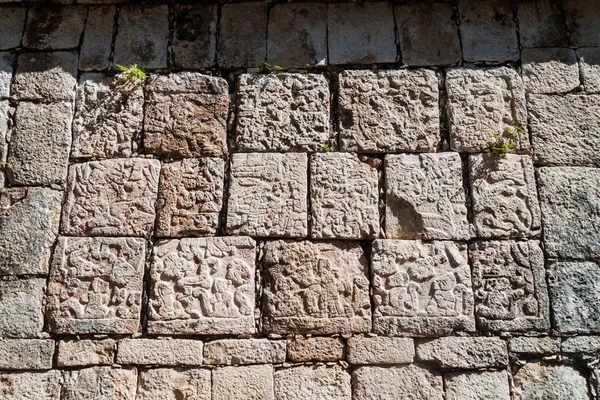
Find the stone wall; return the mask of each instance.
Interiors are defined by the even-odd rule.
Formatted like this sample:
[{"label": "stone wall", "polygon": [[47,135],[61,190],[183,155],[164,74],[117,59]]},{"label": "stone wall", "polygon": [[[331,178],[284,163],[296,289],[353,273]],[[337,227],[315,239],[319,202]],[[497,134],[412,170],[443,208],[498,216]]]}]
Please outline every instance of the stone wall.
[{"label": "stone wall", "polygon": [[[600,80],[600,6],[586,0],[504,2],[500,0],[441,2],[147,4],[83,1],[65,5],[2,1],[0,7],[0,278],[0,399],[196,400],[255,399],[597,400],[600,389]],[[115,66],[136,64],[151,74],[148,83],[118,72]],[[497,134],[515,138],[508,155],[489,152]],[[283,71],[257,75],[257,66],[266,59]]]}]

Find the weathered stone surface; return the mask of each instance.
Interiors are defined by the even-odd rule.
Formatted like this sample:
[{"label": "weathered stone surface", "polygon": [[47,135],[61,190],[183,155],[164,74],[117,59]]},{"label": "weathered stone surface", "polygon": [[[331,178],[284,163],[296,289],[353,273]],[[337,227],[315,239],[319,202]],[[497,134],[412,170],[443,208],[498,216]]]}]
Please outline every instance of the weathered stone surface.
[{"label": "weathered stone surface", "polygon": [[600,352],[600,336],[575,336],[573,337],[567,338],[563,341],[562,346],[562,352],[569,354],[579,354],[592,355]]},{"label": "weathered stone surface", "polygon": [[351,376],[339,366],[328,367],[322,366],[313,367],[309,366],[299,366],[299,367],[276,370],[274,379],[275,387],[275,400],[302,400],[311,399],[334,400],[351,400]]},{"label": "weathered stone surface", "polygon": [[0,280],[0,337],[31,338],[37,337],[42,331],[44,322],[43,313],[43,300],[46,284],[46,279],[36,278],[28,279],[4,281]]},{"label": "weathered stone surface", "polygon": [[178,67],[186,69],[208,68],[212,66],[215,61],[216,49],[217,11],[217,6],[209,4],[195,4],[191,5],[175,5],[173,45],[173,50],[174,64]]},{"label": "weathered stone surface", "polygon": [[374,331],[383,335],[430,336],[448,335],[457,330],[475,331],[475,323],[473,312],[473,293],[471,287],[470,269],[467,260],[467,248],[465,244],[449,242],[439,242],[425,243],[418,241],[386,240],[376,240],[373,244],[372,252],[373,296],[375,306]]},{"label": "weathered stone surface", "polygon": [[[8,53],[0,53],[0,99],[8,98],[10,95],[10,91],[11,81],[13,77],[13,64],[14,58]],[[2,10],[0,7],[0,13]]]},{"label": "weathered stone surface", "polygon": [[435,72],[429,70],[419,69],[418,70],[352,71],[344,71],[339,78],[340,91],[339,98],[340,138],[342,150],[372,153],[394,151],[435,151],[440,142],[439,129],[439,101],[438,80]]},{"label": "weathered stone surface", "polygon": [[138,387],[135,400],[154,400],[158,399],[165,400],[211,400],[211,371],[206,369],[150,369],[140,371]]},{"label": "weathered stone surface", "polygon": [[564,48],[537,48],[535,49],[523,49],[522,54],[522,65],[523,80],[528,91],[532,93],[542,93],[546,94],[555,93],[565,93],[575,89],[580,85],[579,72],[576,55],[574,49]]},{"label": "weathered stone surface", "polygon": [[501,156],[494,154],[478,154],[469,156],[469,173],[473,213],[473,222],[478,238],[504,238],[533,237],[540,234],[541,220],[539,205],[532,161],[530,157],[512,154]]},{"label": "weathered stone surface", "polygon": [[114,369],[110,367],[95,367],[86,369],[67,371],[64,374],[64,381],[61,393],[61,400],[134,400],[136,391],[137,381],[137,371],[134,369]]},{"label": "weathered stone surface", "polygon": [[397,48],[394,38],[394,23],[392,7],[390,3],[380,2],[368,2],[363,4],[347,3],[333,3],[328,5],[328,35],[329,63],[334,64],[351,64],[392,63],[397,60]]},{"label": "weathered stone surface", "polygon": [[90,6],[88,15],[79,58],[79,69],[84,71],[99,70],[106,70],[109,65],[109,60],[111,52],[111,46],[115,19],[116,7],[111,5]]},{"label": "weathered stone surface", "polygon": [[[0,341],[0,369],[11,370],[27,370],[52,369],[52,360],[54,352],[54,341],[43,339],[4,339]],[[0,385],[0,396],[2,393],[2,385]],[[0,378],[1,383],[3,378]]]},{"label": "weathered stone surface", "polygon": [[446,400],[510,400],[510,388],[506,371],[475,371],[473,372],[459,372],[446,374],[444,379],[446,395]]},{"label": "weathered stone surface", "polygon": [[76,340],[60,341],[58,345],[58,351],[57,364],[59,367],[100,365],[108,365],[113,364],[116,344],[115,340],[111,339],[105,339],[103,340]]},{"label": "weathered stone surface", "polygon": [[567,400],[589,400],[586,378],[581,373],[571,367],[559,365],[554,366],[537,363],[529,363],[524,366],[515,374],[513,382],[513,400],[533,400],[544,399]]},{"label": "weathered stone surface", "polygon": [[367,262],[360,244],[353,242],[306,242],[275,241],[264,244],[262,264],[264,273],[263,323],[264,331],[268,333],[287,334],[304,334],[308,333],[323,334],[358,332],[368,332],[371,328],[371,309],[369,297],[369,281],[367,277]]},{"label": "weathered stone surface", "polygon": [[457,153],[440,153],[442,154],[400,155],[386,155],[385,160],[386,215],[385,224],[386,237],[404,239],[449,239],[464,240],[470,238],[470,228],[467,218],[466,197],[462,180],[462,165],[460,157]]},{"label": "weathered stone surface", "polygon": [[119,13],[118,32],[114,46],[114,63],[127,66],[136,64],[142,68],[158,69],[167,67],[167,52],[169,33],[168,5],[145,5],[135,4],[121,7]]},{"label": "weathered stone surface", "polygon": [[156,76],[146,90],[144,129],[145,130],[144,143],[147,152],[175,157],[186,157],[207,156],[222,157],[227,152],[226,135],[226,127],[229,104],[228,85],[224,79],[193,72],[184,72],[175,74]]},{"label": "weathered stone surface", "polygon": [[293,67],[300,67],[316,65],[327,65],[327,5],[318,3],[283,3],[272,8],[269,15],[268,40],[268,61],[286,68]]},{"label": "weathered stone surface", "polygon": [[102,158],[129,157],[137,147],[136,142],[141,134],[143,117],[144,95],[140,87],[125,88],[121,86],[122,82],[119,78],[111,78],[95,73],[82,75],[77,92],[75,118],[73,122],[74,139],[72,157],[89,159],[90,158]]},{"label": "weathered stone surface", "polygon": [[286,352],[286,342],[282,340],[274,341],[263,339],[227,339],[223,340],[218,340],[206,343],[204,350],[204,364],[231,365],[264,364],[275,364],[285,362]]},{"label": "weathered stone surface", "polygon": [[213,370],[212,379],[212,400],[229,400],[233,399],[244,400],[253,400],[257,399],[274,400],[273,389],[273,367],[270,365],[257,365],[255,366],[229,367],[220,368]]},{"label": "weathered stone surface", "polygon": [[14,188],[4,190],[0,198],[0,261],[0,275],[13,275],[44,274],[48,273],[52,247],[57,236],[62,196],[60,192],[44,188]]},{"label": "weathered stone surface", "polygon": [[542,355],[555,354],[560,351],[561,343],[559,338],[543,337],[544,338],[530,337],[514,337],[509,340],[509,351],[512,353],[534,355]]},{"label": "weathered stone surface", "polygon": [[550,295],[552,301],[554,326],[559,332],[570,333],[600,333],[600,285],[600,266],[591,262],[557,262],[550,265],[548,270]]},{"label": "weathered stone surface", "polygon": [[0,50],[5,50],[14,48],[19,46],[21,42],[27,9],[24,7],[16,6],[0,7],[0,19],[2,23],[0,26]]},{"label": "weathered stone surface", "polygon": [[217,238],[189,238],[178,240],[164,240],[156,243],[151,271],[151,285],[148,328],[149,332],[157,334],[184,334],[188,333],[211,334],[239,334],[254,333],[255,275],[255,242],[247,237],[221,237]]},{"label": "weathered stone surface", "polygon": [[397,39],[400,44],[403,64],[411,66],[452,65],[458,63],[461,59],[461,49],[459,39],[458,30],[451,5],[439,3],[417,3],[415,4],[400,4],[395,7],[395,18],[397,26]]},{"label": "weathered stone surface", "polygon": [[38,52],[36,53],[24,53],[19,56],[17,66],[16,74],[12,88],[12,92],[18,100],[32,100],[48,102],[59,101],[72,101],[75,95],[75,89],[77,82],[77,73],[78,57],[76,52]]},{"label": "weathered stone surface", "polygon": [[70,334],[81,333],[134,333],[138,331],[142,297],[145,254],[145,244],[142,238],[83,238],[59,237],[54,254],[47,296],[48,317],[51,330],[56,333]]},{"label": "weathered stone surface", "polygon": [[408,338],[380,337],[352,337],[348,339],[348,355],[347,359],[350,364],[403,364],[412,363],[414,359],[415,351],[413,340]]},{"label": "weathered stone surface", "polygon": [[341,360],[344,358],[344,344],[339,338],[329,337],[311,337],[313,338],[287,340],[287,355],[290,360],[296,362],[321,361],[329,362]]},{"label": "weathered stone surface", "polygon": [[581,48],[576,51],[579,59],[579,65],[584,87],[587,93],[600,93],[600,47],[592,47],[588,48]]},{"label": "weathered stone surface", "polygon": [[356,155],[348,153],[317,153],[312,156],[311,163],[311,211],[312,222],[311,237],[317,239],[331,238],[336,239],[357,239],[376,238],[379,233],[379,207],[378,170],[365,163],[361,162]]},{"label": "weathered stone surface", "polygon": [[42,4],[33,6],[29,9],[25,31],[23,39],[23,45],[28,48],[44,50],[55,49],[68,49],[77,47],[79,43],[86,20],[87,14],[87,8],[82,6],[66,7],[55,5]]},{"label": "weathered stone surface", "polygon": [[566,19],[566,24],[570,34],[571,45],[579,47],[588,46],[600,46],[600,30],[596,23],[600,18],[600,9],[592,2],[584,0],[565,0],[563,5]]},{"label": "weathered stone surface", "polygon": [[307,158],[306,154],[292,153],[282,154],[274,153],[264,154],[258,153],[232,154],[230,170],[230,178],[227,220],[227,233],[235,235],[290,237],[305,237],[307,233]]},{"label": "weathered stone surface", "polygon": [[158,340],[160,339],[123,339],[118,342],[117,363],[126,365],[129,364],[146,365],[150,364],[171,366],[182,365],[187,365],[194,366],[202,364],[203,356],[203,343],[198,340],[176,339]]},{"label": "weathered stone surface", "polygon": [[294,74],[280,73],[268,75],[247,74],[240,76],[238,84],[238,104],[236,138],[239,149],[243,151],[320,151],[329,141],[331,137],[329,126],[329,104],[330,98],[328,81],[322,74]]},{"label": "weathered stone surface", "polygon": [[[221,10],[218,50],[218,66],[223,67],[256,67],[265,59],[267,47],[267,15],[268,5],[262,2],[245,2],[247,3],[224,4]],[[238,23],[243,20],[243,24]]]},{"label": "weathered stone surface", "polygon": [[[450,126],[450,147],[456,151],[477,152],[486,151],[495,140],[492,134],[498,134],[511,125],[526,126],[527,122],[527,110],[525,104],[525,92],[523,82],[515,70],[507,67],[499,67],[488,69],[472,69],[464,68],[448,70],[446,78],[446,87],[448,94],[448,115]],[[518,137],[517,150],[529,149],[529,142],[527,137]]]},{"label": "weathered stone surface", "polygon": [[32,373],[28,372],[24,373],[0,373],[0,394],[3,400],[59,400],[61,392],[61,371],[53,370],[44,373],[38,372]]},{"label": "weathered stone surface", "polygon": [[61,225],[62,232],[68,235],[79,236],[144,236],[151,230],[154,224],[156,199],[157,195],[160,166],[159,160],[139,159],[115,159],[71,165],[69,169],[69,177],[67,191],[67,200],[64,207]]},{"label": "weathered stone surface", "polygon": [[435,339],[428,342],[417,344],[416,349],[416,356],[418,360],[436,363],[442,369],[450,368],[465,369],[470,369],[494,367],[503,367],[507,365],[508,361],[507,347],[506,342],[499,338],[493,337],[442,337],[444,338]]},{"label": "weathered stone surface", "polygon": [[540,0],[542,1],[521,2],[517,3],[518,10],[517,15],[519,26],[520,44],[524,47],[540,47],[569,46],[569,41],[564,20],[560,8],[560,4],[553,0]]},{"label": "weathered stone surface", "polygon": [[423,399],[434,400],[443,400],[443,387],[442,376],[438,373],[412,365],[400,367],[371,367],[367,366],[359,368],[353,372],[353,378],[354,400],[396,400],[400,399],[413,400],[419,400]]},{"label": "weathered stone surface", "polygon": [[570,258],[600,258],[600,243],[597,239],[600,232],[600,210],[598,210],[598,200],[600,196],[600,170],[593,168],[572,167],[568,168],[546,168],[540,168],[538,178],[543,219],[545,249],[551,257]]}]

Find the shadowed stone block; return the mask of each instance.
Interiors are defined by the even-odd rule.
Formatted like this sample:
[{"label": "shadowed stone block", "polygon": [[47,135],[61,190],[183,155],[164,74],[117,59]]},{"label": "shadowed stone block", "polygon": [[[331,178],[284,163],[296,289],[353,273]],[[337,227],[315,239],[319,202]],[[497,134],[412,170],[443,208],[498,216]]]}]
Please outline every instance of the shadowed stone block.
[{"label": "shadowed stone block", "polygon": [[310,337],[312,338],[288,340],[287,345],[287,355],[290,360],[296,362],[322,361],[329,362],[338,361],[344,359],[344,345],[340,338],[326,337]]},{"label": "shadowed stone block", "polygon": [[258,365],[254,366],[226,367],[213,370],[212,377],[212,400],[229,400],[233,399],[246,400],[260,399],[263,400],[273,400],[273,389],[274,385],[273,374],[273,367],[270,365]]},{"label": "shadowed stone block", "polygon": [[347,359],[350,364],[407,364],[412,363],[414,359],[415,351],[413,340],[408,338],[378,337],[359,337],[355,336],[348,339],[348,354]]},{"label": "shadowed stone block", "polygon": [[527,363],[515,373],[513,381],[513,400],[536,400],[542,398],[561,400],[589,400],[586,378],[581,373],[569,366],[557,365],[549,365],[538,363]]},{"label": "shadowed stone block", "polygon": [[277,370],[274,377],[275,391],[275,399],[298,400],[304,400],[314,398],[333,400],[351,400],[351,379],[350,374],[338,366],[329,367],[321,366],[314,367],[310,366],[297,366],[299,367],[288,368]]},{"label": "shadowed stone block", "polygon": [[361,367],[355,370],[352,375],[354,400],[397,400],[402,398],[409,394],[413,394],[419,397],[414,397],[415,399],[442,400],[444,391],[442,376],[438,373],[413,365],[398,367],[373,367],[369,366]]},{"label": "shadowed stone block", "polygon": [[208,342],[204,348],[204,364],[225,365],[268,364],[277,364],[285,362],[286,356],[286,342],[283,340],[275,341],[264,339],[227,339]]},{"label": "shadowed stone block", "polygon": [[61,400],[102,400],[106,399],[117,400],[134,400],[136,396],[137,378],[137,369],[115,368],[107,367],[96,367],[78,370],[65,371],[64,376],[64,381],[62,385],[62,392]]},{"label": "shadowed stone block", "polygon": [[509,380],[506,371],[476,371],[472,372],[458,372],[446,374],[444,379],[446,392],[446,400],[510,400],[510,393]]},{"label": "shadowed stone block", "polygon": [[[54,340],[40,339],[4,339],[0,341],[0,369],[9,370],[28,370],[51,369],[54,350]],[[1,377],[0,382],[4,382]],[[0,394],[4,393],[0,390]]]},{"label": "shadowed stone block", "polygon": [[154,400],[158,399],[173,400],[181,399],[190,400],[211,400],[211,371],[207,369],[159,369],[140,370],[139,380],[135,400]]},{"label": "shadowed stone block", "polygon": [[578,47],[589,46],[600,46],[600,28],[597,23],[600,18],[600,10],[594,2],[583,0],[565,0],[563,5],[565,13],[567,27],[569,31],[571,44]]},{"label": "shadowed stone block", "polygon": [[198,340],[176,339],[167,339],[163,340],[153,339],[123,339],[118,342],[117,363],[121,364],[148,365],[146,364],[171,366],[182,365],[187,365],[194,366],[202,364],[203,354],[203,343]]},{"label": "shadowed stone block", "polygon": [[62,372],[57,370],[45,372],[4,373],[0,373],[0,382],[2,382],[2,391],[0,392],[3,396],[3,400],[28,400],[30,399],[57,400],[61,399],[61,380]]},{"label": "shadowed stone block", "polygon": [[575,89],[580,85],[580,74],[576,55],[574,49],[562,48],[546,48],[542,49],[522,49],[523,75],[523,80],[529,93],[542,93],[546,94],[555,93],[565,93]]},{"label": "shadowed stone block", "polygon": [[79,65],[79,69],[84,71],[99,70],[106,70],[109,66],[109,61],[113,36],[113,31],[115,20],[116,7],[111,5],[101,5],[99,6],[90,6],[88,15],[82,44],[80,52]]},{"label": "shadowed stone block", "polygon": [[34,338],[39,336],[42,332],[44,322],[43,313],[43,301],[46,284],[46,279],[38,278],[14,280],[5,281],[0,279],[0,313],[0,336],[7,338]]},{"label": "shadowed stone block", "polygon": [[29,9],[25,31],[23,39],[23,45],[28,48],[44,50],[55,49],[66,49],[78,47],[86,20],[87,14],[87,8],[82,6],[77,6],[67,7],[56,5],[36,5]]},{"label": "shadowed stone block", "polygon": [[19,100],[30,100],[46,102],[65,101],[72,101],[75,96],[75,89],[77,82],[77,73],[78,57],[76,52],[38,52],[36,53],[24,53],[19,56],[17,65],[18,65],[12,88],[12,94]]},{"label": "shadowed stone block", "polygon": [[6,50],[17,47],[21,44],[27,8],[18,6],[9,6],[0,8],[0,19],[2,23],[0,26],[0,50]]},{"label": "shadowed stone block", "polygon": [[[249,2],[245,3],[224,4],[221,10],[218,50],[218,66],[223,67],[256,67],[266,58],[267,44],[267,15],[268,5],[262,2]],[[243,25],[239,22],[243,20]]]},{"label": "shadowed stone block", "polygon": [[59,367],[68,366],[80,366],[103,365],[108,365],[113,364],[116,345],[116,341],[112,339],[96,340],[87,340],[78,340],[60,341],[58,345],[58,351],[57,364]]},{"label": "shadowed stone block", "polygon": [[505,367],[508,363],[508,355],[506,342],[499,338],[495,337],[444,337],[416,345],[416,356],[417,360],[436,363],[442,369],[463,369],[494,368]]},{"label": "shadowed stone block", "polygon": [[579,65],[581,74],[586,93],[600,94],[600,47],[590,47],[588,48],[581,48],[576,51],[579,58]]},{"label": "shadowed stone block", "polygon": [[173,44],[173,52],[174,62],[177,67],[188,69],[207,68],[212,66],[215,60],[216,50],[217,10],[217,5],[203,4],[196,4],[192,5],[175,5]]},{"label": "shadowed stone block", "polygon": [[532,2],[520,2],[517,4],[518,10],[517,18],[519,22],[519,26],[520,44],[524,47],[543,47],[568,46],[569,42],[567,31],[560,7],[560,3],[553,0],[543,0]]}]

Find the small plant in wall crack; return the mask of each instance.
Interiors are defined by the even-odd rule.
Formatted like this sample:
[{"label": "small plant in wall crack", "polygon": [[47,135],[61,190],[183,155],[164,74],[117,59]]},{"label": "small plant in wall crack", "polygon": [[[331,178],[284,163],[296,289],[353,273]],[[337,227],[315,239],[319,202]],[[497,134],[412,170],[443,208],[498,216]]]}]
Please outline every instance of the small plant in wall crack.
[{"label": "small plant in wall crack", "polygon": [[121,77],[123,86],[129,86],[138,87],[146,85],[149,81],[150,78],[147,72],[144,71],[136,65],[132,65],[128,67],[118,64],[114,65],[121,71],[120,77]]},{"label": "small plant in wall crack", "polygon": [[270,74],[282,70],[282,67],[269,63],[265,60],[261,62],[261,63],[257,68],[259,74]]},{"label": "small plant in wall crack", "polygon": [[506,155],[510,151],[515,149],[519,143],[519,139],[520,135],[528,133],[527,132],[526,126],[522,126],[512,123],[504,129],[501,133],[492,133],[492,135],[495,140],[490,146],[490,151],[495,154],[502,155]]},{"label": "small plant in wall crack", "polygon": [[0,162],[0,170],[8,170],[12,168],[12,164],[9,162]]}]

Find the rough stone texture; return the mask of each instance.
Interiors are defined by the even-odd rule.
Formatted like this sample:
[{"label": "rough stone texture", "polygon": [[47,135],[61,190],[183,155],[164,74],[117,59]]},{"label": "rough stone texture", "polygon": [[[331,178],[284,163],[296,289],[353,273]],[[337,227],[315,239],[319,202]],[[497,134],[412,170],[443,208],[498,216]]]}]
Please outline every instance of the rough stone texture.
[{"label": "rough stone texture", "polygon": [[559,338],[543,337],[544,338],[528,337],[514,337],[509,340],[509,351],[512,353],[534,355],[541,355],[556,354],[560,351],[561,343]]},{"label": "rough stone texture", "polygon": [[274,400],[273,389],[273,367],[270,365],[257,365],[255,366],[231,367],[220,368],[213,370],[212,377],[212,400],[229,400],[233,399],[242,400]]},{"label": "rough stone texture", "polygon": [[52,247],[58,234],[58,229],[62,196],[60,192],[44,188],[13,188],[4,190],[0,198],[0,261],[0,275],[15,275],[44,274],[48,273]]},{"label": "rough stone texture", "polygon": [[[245,3],[224,4],[221,10],[218,50],[218,65],[222,67],[256,67],[266,58],[267,42],[267,15],[268,5],[262,2],[249,2]],[[243,24],[238,23],[243,20]]]},{"label": "rough stone texture", "polygon": [[600,46],[600,30],[596,23],[600,18],[600,9],[592,2],[584,0],[564,0],[564,7],[566,19],[566,24],[569,31],[571,44],[578,47],[589,46]]},{"label": "rough stone texture", "polygon": [[19,46],[21,42],[27,9],[24,7],[16,6],[0,7],[0,19],[2,23],[0,26],[0,50],[8,50]]},{"label": "rough stone texture", "polygon": [[444,337],[416,345],[416,356],[418,360],[436,363],[440,368],[445,369],[449,368],[464,369],[503,367],[507,365],[508,361],[507,347],[506,342],[499,338],[495,337]]},{"label": "rough stone texture", "polygon": [[453,16],[453,10],[451,4],[431,3],[418,3],[414,4],[400,4],[395,7],[395,18],[397,26],[397,39],[400,44],[403,64],[411,66],[452,65],[458,63],[461,59],[461,50],[456,22]]},{"label": "rough stone texture", "polygon": [[285,362],[286,354],[286,342],[282,340],[278,341],[272,341],[265,339],[226,339],[224,340],[218,340],[206,343],[204,350],[204,364],[231,365],[262,364],[275,364]]},{"label": "rough stone texture", "polygon": [[324,145],[328,143],[331,137],[329,126],[329,106],[330,98],[328,80],[321,74],[294,74],[280,73],[268,75],[245,74],[240,77],[238,83],[238,104],[236,134],[237,145],[241,151],[321,151]]},{"label": "rough stone texture", "polygon": [[34,338],[40,335],[42,331],[44,322],[43,311],[43,300],[46,284],[46,279],[36,278],[28,279],[4,281],[0,280],[0,337],[9,338],[13,337],[18,338]]},{"label": "rough stone texture", "polygon": [[438,373],[413,365],[400,367],[361,367],[354,371],[352,377],[354,393],[353,400],[420,400],[424,399],[431,400],[443,400],[443,387],[442,376]]},{"label": "rough stone texture", "polygon": [[449,242],[439,242],[425,243],[418,241],[386,240],[377,240],[373,243],[372,258],[373,299],[375,305],[374,324],[374,332],[386,335],[427,336],[449,335],[456,330],[475,331],[470,270],[467,259],[467,248],[465,244]]},{"label": "rough stone texture", "polygon": [[106,70],[109,66],[109,60],[111,52],[111,46],[113,35],[113,30],[115,19],[116,7],[111,5],[90,6],[80,53],[79,64],[79,69],[84,71],[99,70]]},{"label": "rough stone texture", "polygon": [[[52,360],[54,352],[54,341],[43,339],[4,339],[0,341],[0,369],[11,370],[29,370],[52,369]],[[0,383],[0,396],[2,393],[2,386]],[[3,378],[0,378],[1,383]]]},{"label": "rough stone texture", "polygon": [[517,16],[519,23],[520,44],[524,47],[543,47],[568,46],[569,42],[567,31],[560,8],[560,4],[553,0],[543,0],[539,1],[518,2],[518,6]]},{"label": "rough stone texture", "polygon": [[473,221],[478,238],[508,238],[533,237],[540,234],[541,216],[532,161],[530,157],[512,154],[501,156],[494,154],[479,154],[469,156],[469,172],[473,214]]},{"label": "rough stone texture", "polygon": [[371,328],[371,307],[369,297],[369,281],[367,277],[368,264],[360,244],[353,242],[306,242],[275,241],[264,244],[262,264],[264,274],[263,315],[263,328],[266,333],[287,334],[304,334],[308,333],[321,334],[360,332],[368,332]]},{"label": "rough stone texture", "polygon": [[288,340],[287,345],[287,355],[290,360],[296,362],[322,361],[327,362],[331,362],[341,360],[344,358],[344,344],[339,338],[327,337],[312,337],[312,338]]},{"label": "rough stone texture", "polygon": [[579,59],[579,65],[584,87],[587,93],[600,93],[600,47],[592,47],[588,48],[581,48],[576,51]]},{"label": "rough stone texture", "polygon": [[[514,124],[518,126],[527,126],[527,111],[525,103],[525,92],[523,82],[515,70],[507,67],[499,67],[487,69],[472,69],[464,68],[448,70],[446,78],[446,87],[448,94],[448,114],[450,129],[450,146],[454,151],[479,152],[487,150],[495,141],[492,135],[501,133],[508,127]],[[530,148],[528,138],[519,136],[517,148],[521,150]]]},{"label": "rough stone texture", "polygon": [[462,39],[463,57],[467,62],[486,61],[510,61],[519,59],[519,45],[517,35],[517,28],[515,23],[511,4],[503,0],[483,0],[475,2],[459,2],[458,6],[459,16],[461,24],[460,31]]},{"label": "rough stone texture", "polygon": [[80,366],[101,365],[108,365],[113,364],[116,344],[115,340],[111,339],[97,340],[76,340],[60,341],[58,345],[58,350],[57,365],[60,367]]},{"label": "rough stone texture", "polygon": [[340,90],[339,99],[340,138],[342,150],[374,153],[392,151],[435,151],[440,142],[439,125],[439,101],[438,80],[435,71],[419,69],[415,70],[388,70],[376,72],[363,70],[355,71],[345,71],[340,74],[339,81]]},{"label": "rough stone texture", "polygon": [[523,80],[528,91],[532,93],[542,93],[546,94],[555,93],[565,93],[575,89],[580,85],[579,70],[577,62],[577,58],[574,50],[566,48],[546,48],[542,49],[523,49],[522,54],[522,68]]},{"label": "rough stone texture", "polygon": [[77,92],[75,118],[73,122],[74,139],[71,157],[89,159],[123,157],[129,157],[137,148],[137,141],[141,134],[143,117],[144,97],[142,88],[134,87],[126,89],[120,87],[122,81],[117,78],[110,78],[103,75],[94,73],[81,76]]},{"label": "rough stone texture", "polygon": [[122,364],[132,364],[145,365],[150,364],[171,366],[182,365],[196,366],[202,364],[203,356],[203,343],[198,340],[176,339],[159,340],[155,339],[123,339],[118,342],[117,363]]},{"label": "rough stone texture", "polygon": [[408,338],[378,337],[359,337],[355,336],[348,339],[348,362],[351,364],[405,364],[412,363],[414,359],[415,351],[413,340]]},{"label": "rough stone texture", "polygon": [[[0,53],[0,99],[8,98],[10,95],[10,91],[11,81],[13,77],[13,70],[14,58],[8,53]],[[0,7],[0,12],[2,10]]]},{"label": "rough stone texture", "polygon": [[87,8],[82,6],[68,7],[44,4],[31,7],[28,12],[27,22],[23,39],[23,45],[28,48],[43,50],[69,49],[78,47],[87,16]]},{"label": "rough stone texture", "polygon": [[70,165],[67,191],[67,197],[62,216],[61,229],[64,234],[78,236],[144,236],[153,228],[155,215],[155,204],[157,195],[160,165],[159,160],[139,159],[116,159]]},{"label": "rough stone texture", "polygon": [[351,400],[351,376],[339,366],[328,367],[322,366],[313,367],[311,366],[299,366],[299,367],[276,370],[274,378],[276,400],[302,400],[311,399],[334,400]]},{"label": "rough stone texture", "polygon": [[38,52],[36,53],[24,53],[19,56],[18,61],[18,65],[12,88],[13,95],[19,100],[30,100],[47,102],[60,101],[72,101],[75,95],[75,89],[77,82],[77,73],[78,57],[76,52]]},{"label": "rough stone texture", "polygon": [[506,371],[476,371],[472,372],[460,372],[446,374],[444,379],[446,395],[446,400],[510,400],[510,390],[508,377]]},{"label": "rough stone texture", "polygon": [[597,239],[600,232],[600,210],[598,210],[598,200],[600,196],[600,170],[592,168],[571,167],[559,168],[546,168],[540,168],[538,177],[540,192],[541,208],[543,219],[545,249],[550,257],[571,258],[600,258],[600,243]]},{"label": "rough stone texture", "polygon": [[255,242],[247,237],[222,237],[220,238],[189,238],[178,240],[164,240],[156,243],[151,271],[151,284],[148,328],[149,332],[156,334],[245,334],[254,333],[255,275]]},{"label": "rough stone texture", "polygon": [[385,191],[386,207],[385,230],[387,238],[410,239],[449,239],[464,240],[470,238],[470,228],[467,219],[466,197],[462,180],[462,166],[460,156],[456,153],[440,153],[442,154],[400,155],[386,155],[385,160]]},{"label": "rough stone texture", "polygon": [[271,153],[266,154],[256,153],[243,154],[239,153],[231,156],[229,193],[227,217],[227,233],[234,235],[289,237],[305,237],[307,233],[307,158],[306,154],[292,153],[283,154]]},{"label": "rough stone texture", "polygon": [[40,372],[12,373],[0,373],[0,394],[3,400],[60,400],[61,371],[55,370],[42,373]]},{"label": "rough stone texture", "polygon": [[61,392],[61,400],[134,400],[137,383],[137,371],[134,369],[113,369],[110,367],[95,367],[86,369],[78,370],[66,371],[64,375],[64,381]]},{"label": "rough stone texture", "polygon": [[211,400],[211,371],[206,369],[152,369],[140,371],[138,387],[135,400],[154,400],[158,399],[165,400]]},{"label": "rough stone texture", "polygon": [[203,68],[211,67],[215,61],[216,49],[217,11],[217,6],[209,4],[196,4],[192,5],[175,5],[173,44],[173,52],[174,62],[177,67],[188,69]]},{"label": "rough stone texture", "polygon": [[358,239],[375,238],[379,233],[379,208],[378,170],[365,163],[361,162],[356,155],[347,153],[317,153],[312,156],[311,163],[311,215],[312,213],[311,237],[315,239],[331,238],[336,239]]},{"label": "rough stone texture", "polygon": [[570,333],[600,333],[600,288],[597,283],[600,282],[600,266],[591,262],[555,262],[548,267],[550,296],[553,308],[553,318],[554,326],[559,332]]},{"label": "rough stone texture", "polygon": [[545,399],[568,400],[589,400],[586,378],[572,367],[559,365],[554,366],[537,363],[528,363],[520,369],[514,376],[513,395],[513,400],[532,400]]},{"label": "rough stone texture", "polygon": [[54,254],[47,295],[48,318],[51,330],[55,333],[71,334],[76,333],[134,333],[138,331],[142,297],[145,254],[145,242],[138,238],[83,238],[59,237]]},{"label": "rough stone texture", "polygon": [[228,85],[224,79],[193,72],[184,72],[175,74],[156,76],[146,91],[144,128],[145,132],[144,143],[147,152],[174,157],[186,157],[207,156],[222,157],[227,152],[226,135],[226,126],[229,103]]},{"label": "rough stone texture", "polygon": [[567,338],[563,341],[562,346],[562,352],[569,354],[580,354],[593,355],[600,352],[600,337],[596,336],[575,336],[573,337]]}]

